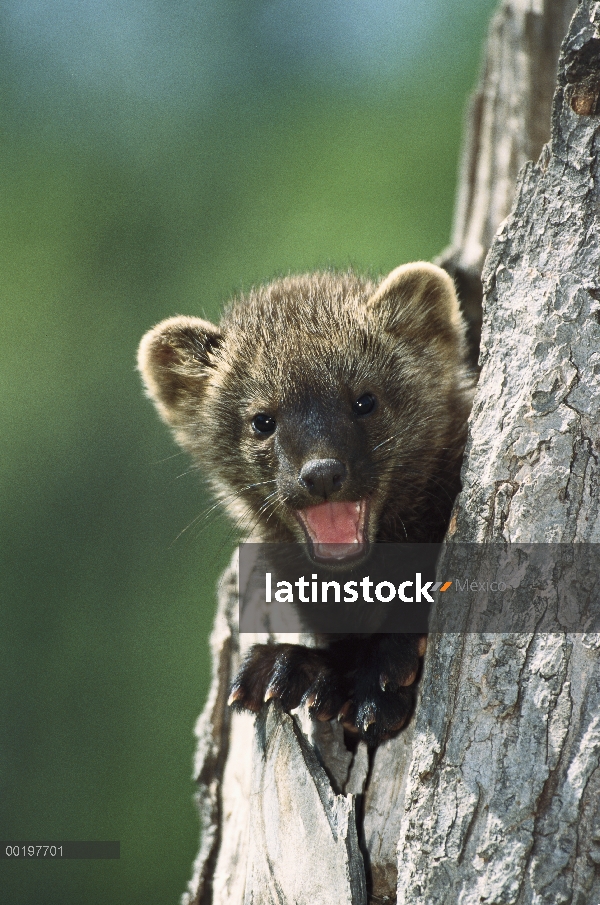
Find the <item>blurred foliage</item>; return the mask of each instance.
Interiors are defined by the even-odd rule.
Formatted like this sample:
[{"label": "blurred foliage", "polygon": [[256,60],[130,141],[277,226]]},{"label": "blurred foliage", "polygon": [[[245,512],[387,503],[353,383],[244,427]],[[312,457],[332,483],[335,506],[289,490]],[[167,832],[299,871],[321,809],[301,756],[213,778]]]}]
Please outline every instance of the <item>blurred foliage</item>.
[{"label": "blurred foliage", "polygon": [[[233,293],[278,274],[332,265],[384,273],[405,260],[433,257],[448,241],[465,96],[473,83],[490,3],[462,3],[470,12],[468,41],[462,19],[447,23],[443,51],[412,63],[401,78],[319,79],[312,72],[275,73],[263,47],[249,77],[225,82],[208,97],[172,104],[151,95],[142,99],[100,84],[77,98],[56,84],[45,94],[43,81],[18,94],[28,61],[25,51],[4,58],[5,129],[0,148],[1,373],[0,574],[1,839],[120,839],[122,856],[119,862],[1,863],[2,901],[15,905],[175,903],[185,886],[197,847],[197,819],[191,799],[192,729],[210,680],[207,641],[213,614],[215,584],[236,540],[219,515],[202,516],[211,505],[194,470],[175,447],[141,392],[133,361],[138,340],[151,323],[177,312],[217,318],[220,306]],[[238,14],[249,35],[244,60],[253,56],[248,8],[231,0],[225,5],[243,44]]]}]

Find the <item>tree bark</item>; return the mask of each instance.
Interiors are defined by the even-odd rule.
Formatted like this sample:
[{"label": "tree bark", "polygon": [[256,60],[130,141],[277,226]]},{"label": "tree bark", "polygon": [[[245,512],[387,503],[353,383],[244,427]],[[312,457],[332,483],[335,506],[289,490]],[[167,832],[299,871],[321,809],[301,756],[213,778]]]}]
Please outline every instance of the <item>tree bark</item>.
[{"label": "tree bark", "polygon": [[[414,903],[598,903],[600,744],[600,637],[589,635],[433,635],[428,649],[416,716],[407,730],[369,754],[363,744],[348,753],[338,724],[312,723],[302,711],[290,717],[270,704],[256,720],[248,714],[229,714],[224,700],[245,649],[267,637],[237,632],[237,567],[235,559],[222,581],[213,637],[213,685],[199,724],[196,771],[203,824],[202,845],[184,905],[241,905],[245,903],[354,903],[383,902]],[[452,538],[467,541],[595,541],[600,533],[596,452],[600,445],[596,412],[600,404],[599,252],[596,225],[598,198],[597,102],[600,91],[600,4],[585,0],[579,6],[563,48],[553,114],[551,143],[537,165],[525,168],[513,213],[495,239],[484,274],[485,304],[481,381],[474,407],[462,491],[451,527]],[[574,6],[573,0],[504,0],[492,24],[481,88],[472,102],[452,246],[441,262],[455,275],[471,318],[473,347],[477,346],[477,313],[480,267],[498,224],[510,209],[518,168],[550,138],[549,113],[559,42]]]},{"label": "tree bark", "polygon": [[[528,164],[521,176],[514,210],[496,236],[483,273],[485,319],[482,343],[480,383],[472,415],[463,484],[450,533],[462,541],[596,543],[600,537],[598,450],[600,446],[600,385],[595,363],[600,360],[600,239],[598,227],[599,176],[600,4],[585,0],[578,8],[562,51],[553,110],[551,140],[536,165]],[[399,842],[398,903],[598,903],[600,897],[600,634],[509,634],[434,636],[421,687],[422,702],[438,695],[435,707],[422,706],[417,715]],[[444,575],[451,567],[453,546],[447,545]]]},{"label": "tree bark", "polygon": [[518,174],[526,162],[538,158],[543,146],[550,139],[550,112],[556,81],[556,70],[560,47],[578,0],[506,0],[501,3],[491,22],[480,83],[469,104],[452,232],[451,243],[436,261],[454,277],[468,322],[473,362],[476,363],[481,329],[482,267],[497,228],[510,212]]},{"label": "tree bark", "polygon": [[[256,719],[251,714],[230,712],[226,705],[229,687],[245,653],[253,644],[271,639],[313,645],[311,635],[240,634],[237,627],[239,580],[237,553],[220,582],[217,614],[211,639],[213,678],[208,700],[195,728],[198,740],[195,774],[199,786],[198,799],[202,822],[202,843],[188,888],[182,899],[183,905],[293,904],[363,905],[367,900],[364,861],[360,851],[354,798],[362,792],[369,766],[366,747],[362,743],[353,755],[344,747],[342,727],[335,723],[314,723],[303,710],[291,716],[269,704]],[[395,838],[389,842],[394,853]]]}]

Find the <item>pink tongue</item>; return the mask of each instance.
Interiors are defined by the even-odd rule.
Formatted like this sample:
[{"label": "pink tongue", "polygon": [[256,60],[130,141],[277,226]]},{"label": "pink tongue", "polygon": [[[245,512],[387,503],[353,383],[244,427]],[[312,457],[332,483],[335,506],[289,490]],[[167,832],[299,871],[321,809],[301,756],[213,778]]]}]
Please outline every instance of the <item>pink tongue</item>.
[{"label": "pink tongue", "polygon": [[359,502],[343,501],[341,502],[327,502],[304,509],[301,514],[313,542],[317,544],[351,544],[362,543],[363,538],[359,536],[359,527],[361,507]]}]

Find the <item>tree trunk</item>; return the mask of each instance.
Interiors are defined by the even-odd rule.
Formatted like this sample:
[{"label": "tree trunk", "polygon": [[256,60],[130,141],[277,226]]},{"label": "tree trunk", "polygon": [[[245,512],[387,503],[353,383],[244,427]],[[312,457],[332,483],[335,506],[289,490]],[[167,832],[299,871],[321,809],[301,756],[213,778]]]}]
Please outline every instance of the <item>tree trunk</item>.
[{"label": "tree trunk", "polygon": [[[536,165],[528,164],[521,176],[514,210],[496,236],[484,269],[485,316],[479,389],[472,414],[463,487],[451,528],[453,539],[470,542],[506,540],[512,542],[596,543],[600,538],[598,450],[600,446],[600,368],[600,237],[598,227],[599,180],[600,4],[585,0],[578,8],[562,51],[553,110],[551,140]],[[600,893],[600,634],[522,634],[503,635],[455,634],[434,637],[421,687],[422,702],[436,695],[435,707],[422,706],[417,715],[399,842],[398,903],[429,904],[447,902],[598,903]],[[449,543],[443,569],[447,574],[453,553]]]},{"label": "tree trunk", "polygon": [[480,84],[469,104],[451,243],[437,260],[455,279],[468,321],[473,358],[476,363],[481,329],[482,267],[497,228],[510,212],[518,174],[527,161],[536,160],[550,136],[550,114],[556,79],[556,70],[560,47],[577,4],[576,0],[504,0],[491,22]]},{"label": "tree trunk", "polygon": [[[406,731],[369,754],[363,743],[348,753],[338,724],[312,723],[303,712],[291,717],[270,705],[256,718],[226,710],[228,684],[247,648],[264,637],[237,633],[237,568],[235,559],[222,581],[212,642],[214,670],[209,700],[197,728],[199,743],[196,770],[203,823],[202,843],[185,905],[331,904],[376,902],[431,903],[600,903],[600,816],[598,809],[600,778],[600,635],[432,635],[428,649],[416,717]],[[599,253],[596,214],[598,203],[597,103],[600,92],[600,3],[582,0],[563,47],[553,111],[551,144],[522,175],[514,211],[495,239],[484,273],[485,303],[481,380],[474,407],[462,491],[450,529],[454,541],[596,541],[600,533],[596,452],[600,445],[596,413],[600,405]],[[514,0],[502,3],[492,24],[482,85],[472,105],[452,247],[443,260],[469,295],[467,310],[476,311],[479,268],[497,225],[510,207],[518,166],[542,146],[560,35],[574,6],[572,0]]]}]

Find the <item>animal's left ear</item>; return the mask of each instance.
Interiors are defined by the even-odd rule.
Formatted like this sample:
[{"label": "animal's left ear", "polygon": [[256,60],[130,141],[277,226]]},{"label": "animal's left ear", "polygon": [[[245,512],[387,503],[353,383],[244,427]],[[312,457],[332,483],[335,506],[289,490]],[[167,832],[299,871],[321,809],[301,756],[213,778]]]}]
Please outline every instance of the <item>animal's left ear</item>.
[{"label": "animal's left ear", "polygon": [[387,276],[367,302],[368,309],[375,312],[382,318],[386,331],[396,335],[429,343],[442,342],[462,344],[464,339],[464,325],[453,281],[444,270],[427,262],[416,262],[399,266]]}]

